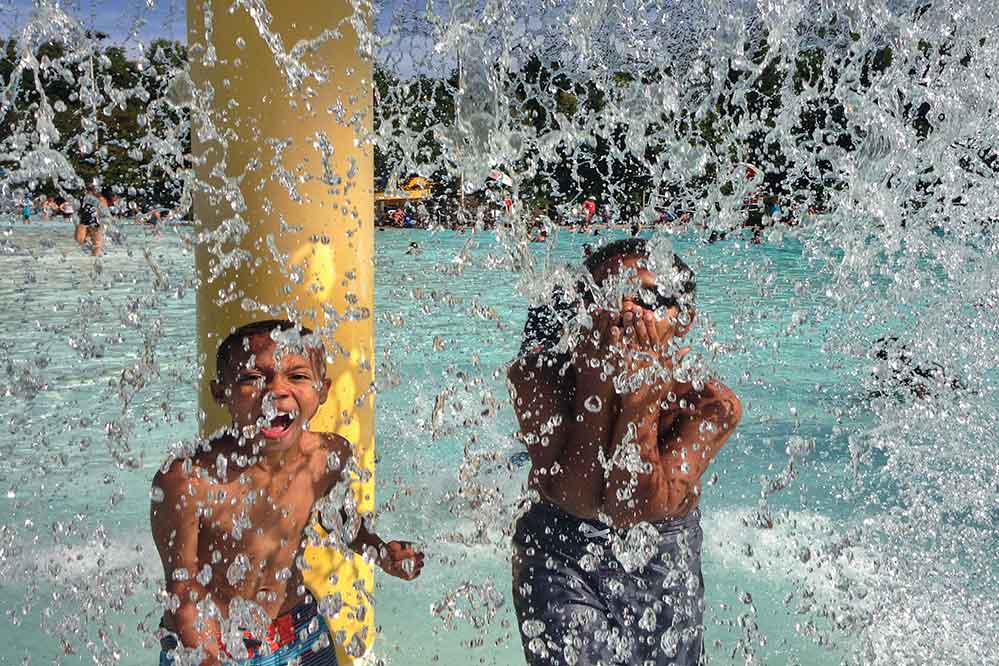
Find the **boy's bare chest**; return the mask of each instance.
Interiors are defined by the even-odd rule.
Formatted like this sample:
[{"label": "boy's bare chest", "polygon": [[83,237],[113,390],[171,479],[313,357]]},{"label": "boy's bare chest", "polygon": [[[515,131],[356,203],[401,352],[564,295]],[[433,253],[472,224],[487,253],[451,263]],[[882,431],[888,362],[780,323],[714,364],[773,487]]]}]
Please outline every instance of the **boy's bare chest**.
[{"label": "boy's bare chest", "polygon": [[203,544],[212,552],[202,554],[231,563],[240,554],[253,563],[272,563],[277,559],[284,560],[292,557],[297,550],[317,496],[315,483],[306,473],[297,477],[278,478],[259,485],[237,481],[216,486],[213,493],[209,493],[201,514],[201,533],[204,538]]}]

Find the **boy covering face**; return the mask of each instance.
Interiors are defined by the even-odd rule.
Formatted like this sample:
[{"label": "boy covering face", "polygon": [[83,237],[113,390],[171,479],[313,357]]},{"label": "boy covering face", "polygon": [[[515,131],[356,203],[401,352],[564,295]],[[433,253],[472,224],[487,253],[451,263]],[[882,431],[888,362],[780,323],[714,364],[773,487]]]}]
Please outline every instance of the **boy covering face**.
[{"label": "boy covering face", "polygon": [[162,642],[161,664],[220,664],[236,659],[241,664],[336,664],[336,657],[325,622],[303,582],[300,564],[306,541],[305,531],[319,513],[334,539],[374,560],[385,572],[408,581],[419,576],[424,557],[406,542],[384,542],[357,517],[332,508],[327,498],[352,462],[351,444],[337,434],[313,432],[308,425],[326,399],[332,382],[326,377],[323,348],[312,333],[288,321],[274,320],[242,326],[219,345],[216,380],[212,384],[213,397],[228,410],[233,423],[227,432],[188,457],[171,459],[153,479],[152,531],[164,568],[169,601],[162,624],[167,633]]},{"label": "boy covering face", "polygon": [[[522,353],[509,370],[511,394],[532,465],[529,481],[539,498],[517,522],[513,543],[513,594],[527,661],[531,666],[593,666],[619,664],[694,666],[703,659],[703,579],[701,574],[700,479],[741,418],[741,404],[733,392],[716,379],[695,379],[681,366],[688,349],[677,345],[693,323],[694,273],[670,251],[664,257],[652,257],[644,239],[613,242],[587,256],[587,276],[574,295],[557,294],[554,304],[529,313]],[[574,317],[579,317],[577,338],[565,336]]]}]

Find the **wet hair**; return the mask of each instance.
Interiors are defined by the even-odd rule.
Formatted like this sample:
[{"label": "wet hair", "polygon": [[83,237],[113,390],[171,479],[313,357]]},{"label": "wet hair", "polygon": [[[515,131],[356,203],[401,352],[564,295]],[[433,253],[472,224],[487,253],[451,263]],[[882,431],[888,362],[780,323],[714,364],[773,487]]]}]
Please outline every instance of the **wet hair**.
[{"label": "wet hair", "polygon": [[[584,265],[591,275],[595,273],[599,267],[612,259],[620,257],[635,256],[648,257],[648,244],[646,239],[640,238],[628,238],[611,242],[594,251],[585,258]],[[681,280],[675,283],[681,296],[689,296],[691,300],[696,296],[696,283],[694,271],[674,252],[673,257],[673,269],[681,275]]]},{"label": "wet hair", "polygon": [[104,198],[108,202],[109,206],[113,202],[116,195],[112,187],[110,186],[106,186],[100,189],[100,196]]},{"label": "wet hair", "polygon": [[[231,361],[234,350],[241,347],[245,339],[260,334],[271,334],[274,330],[283,331],[295,329],[301,336],[313,336],[313,331],[307,327],[298,325],[289,320],[283,319],[255,321],[241,326],[227,336],[219,345],[216,356],[216,379],[220,382],[224,381],[224,374]],[[321,359],[325,357],[325,350],[320,340],[315,339],[313,350],[319,352]],[[325,364],[320,362],[320,370],[325,373]]]}]

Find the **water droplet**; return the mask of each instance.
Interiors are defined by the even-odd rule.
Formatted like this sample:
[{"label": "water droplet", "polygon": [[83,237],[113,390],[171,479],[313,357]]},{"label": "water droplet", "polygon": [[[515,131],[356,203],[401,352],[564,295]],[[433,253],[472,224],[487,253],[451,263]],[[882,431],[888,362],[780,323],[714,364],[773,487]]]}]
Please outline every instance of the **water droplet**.
[{"label": "water droplet", "polygon": [[646,607],[638,623],[640,628],[646,631],[653,631],[656,627],[656,615],[651,607]]},{"label": "water droplet", "polygon": [[546,628],[546,624],[541,620],[527,619],[521,625],[521,630],[524,636],[531,638],[535,638],[543,634]]}]

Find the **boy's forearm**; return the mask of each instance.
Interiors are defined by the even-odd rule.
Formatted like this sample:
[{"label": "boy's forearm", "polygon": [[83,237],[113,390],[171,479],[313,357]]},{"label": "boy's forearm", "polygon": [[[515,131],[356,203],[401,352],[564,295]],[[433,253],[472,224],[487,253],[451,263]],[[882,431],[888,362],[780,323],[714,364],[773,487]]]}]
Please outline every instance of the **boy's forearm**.
[{"label": "boy's forearm", "polygon": [[698,405],[694,414],[678,416],[668,436],[664,453],[664,460],[678,468],[674,475],[678,473],[699,479],[734,431],[740,416],[738,408],[723,401],[711,398]]},{"label": "boy's forearm", "polygon": [[204,589],[198,590],[190,586],[174,592],[182,601],[176,610],[172,613],[174,621],[174,628],[181,644],[187,648],[202,648],[208,657],[202,662],[203,666],[213,666],[218,663],[222,651],[220,626],[216,619],[205,616],[198,607],[198,601],[204,598],[205,594]]},{"label": "boy's forearm", "polygon": [[513,404],[524,442],[532,463],[532,473],[543,488],[548,484],[548,471],[558,459],[567,438],[568,425],[564,407],[564,397],[560,378],[552,369],[538,363],[522,360],[514,363],[508,373]]},{"label": "boy's forearm", "polygon": [[620,414],[615,424],[608,458],[609,462],[604,493],[604,511],[616,523],[630,523],[637,516],[642,514],[655,482],[656,473],[662,465],[658,447],[659,407],[655,402],[645,401],[637,403],[624,399]]},{"label": "boy's forearm", "polygon": [[[555,500],[564,505],[576,506],[588,512],[600,508],[596,503],[602,495],[603,475],[600,459],[602,454],[606,454],[612,434],[614,415],[617,409],[614,388],[609,382],[589,381],[585,377],[577,385],[566,430],[566,441],[555,461],[559,467],[559,473],[551,476],[549,488]],[[588,510],[585,504],[594,504]]]},{"label": "boy's forearm", "polygon": [[[366,521],[362,519],[357,534],[352,542],[348,546],[353,552],[363,555],[367,549],[373,549],[377,551],[384,545],[384,541],[375,533],[367,529]],[[341,508],[341,516],[345,524],[348,519],[344,511]]]},{"label": "boy's forearm", "polygon": [[718,382],[714,381],[709,383],[699,397],[692,413],[678,416],[666,438],[659,469],[655,503],[663,508],[669,516],[683,514],[695,500],[700,486],[700,480],[715,457],[734,431],[741,417],[741,403],[732,391]]}]

